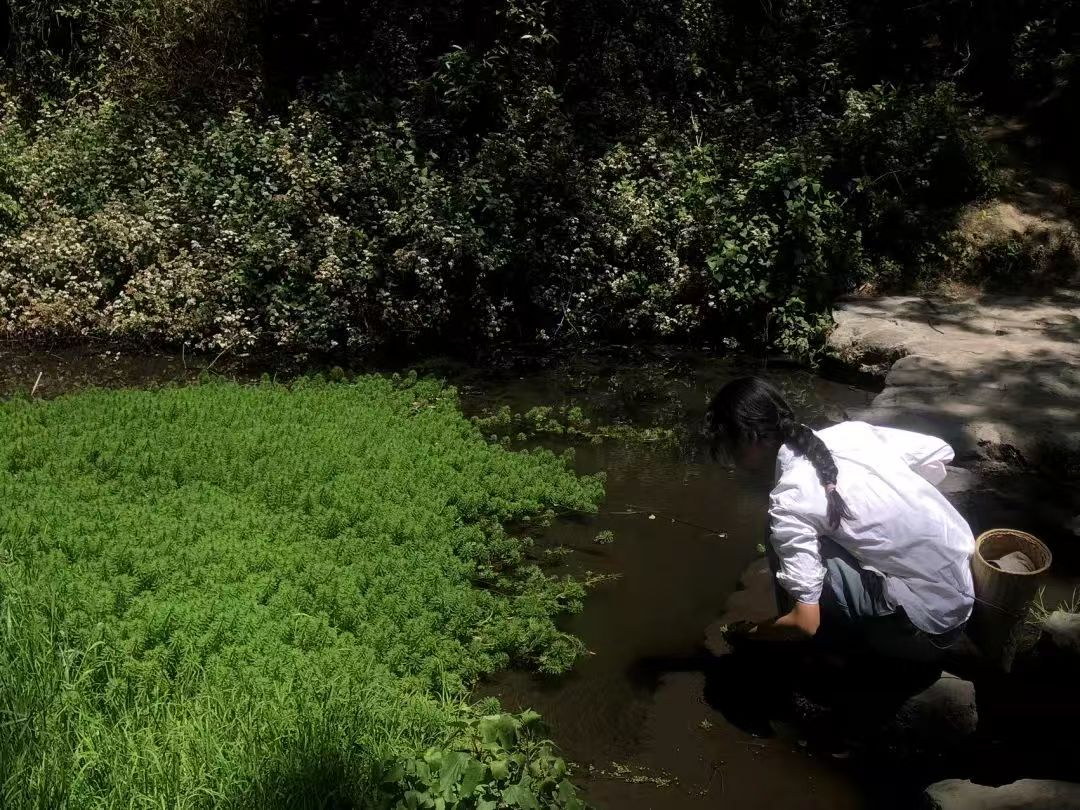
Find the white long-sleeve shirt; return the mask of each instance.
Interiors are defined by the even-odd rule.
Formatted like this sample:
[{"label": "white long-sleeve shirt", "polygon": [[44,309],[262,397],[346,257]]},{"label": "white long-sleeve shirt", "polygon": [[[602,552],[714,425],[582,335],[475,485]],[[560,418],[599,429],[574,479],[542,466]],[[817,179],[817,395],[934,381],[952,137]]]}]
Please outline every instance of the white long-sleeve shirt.
[{"label": "white long-sleeve shirt", "polygon": [[914,626],[934,635],[953,629],[969,618],[973,604],[973,585],[970,564],[975,542],[968,524],[936,488],[946,476],[945,465],[953,459],[953,449],[940,439],[912,432],[876,427],[860,422],[844,422],[816,433],[831,451],[838,468],[837,488],[853,516],[834,530],[828,527],[826,493],[810,461],[782,445],[777,458],[777,482],[771,494],[770,511],[773,546],[779,558],[778,583],[799,602],[818,603],[826,573],[817,538],[827,535],[853,555],[863,567],[884,577],[884,594],[891,607],[901,606]]}]

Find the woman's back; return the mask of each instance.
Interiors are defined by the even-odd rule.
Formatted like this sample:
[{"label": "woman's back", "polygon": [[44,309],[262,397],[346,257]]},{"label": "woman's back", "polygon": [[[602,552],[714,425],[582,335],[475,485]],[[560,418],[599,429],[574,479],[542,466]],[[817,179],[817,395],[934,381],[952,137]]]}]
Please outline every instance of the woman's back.
[{"label": "woman's back", "polygon": [[811,462],[782,445],[777,458],[777,481],[771,500],[773,542],[782,563],[777,577],[796,598],[819,587],[824,574],[816,539],[827,535],[850,552],[865,569],[885,576],[885,593],[892,605],[903,607],[910,621],[918,628],[937,635],[957,627],[969,617],[973,603],[970,559],[975,543],[969,526],[935,486],[945,477],[945,464],[953,459],[952,449],[939,439],[910,432],[876,427],[860,422],[844,422],[817,433],[834,457],[838,469],[837,488],[842,493],[851,516],[834,529],[828,527],[826,493]]}]

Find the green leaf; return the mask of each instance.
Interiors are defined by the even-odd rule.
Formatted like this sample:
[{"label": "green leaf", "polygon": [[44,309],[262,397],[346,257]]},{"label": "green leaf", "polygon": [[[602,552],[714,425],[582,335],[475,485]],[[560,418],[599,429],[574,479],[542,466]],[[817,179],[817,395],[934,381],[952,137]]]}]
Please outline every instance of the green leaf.
[{"label": "green leaf", "polygon": [[470,759],[466,754],[459,752],[449,752],[443,756],[439,774],[439,789],[444,792],[451,788],[460,781]]},{"label": "green leaf", "polygon": [[576,799],[576,789],[569,779],[563,779],[559,784],[557,790],[557,795],[560,802],[567,803]]},{"label": "green leaf", "polygon": [[527,709],[519,715],[519,721],[522,728],[530,728],[538,725],[541,721],[541,715],[532,709]]},{"label": "green leaf", "polygon": [[493,779],[498,780],[503,780],[509,777],[510,770],[508,762],[504,760],[495,760],[488,765]]},{"label": "green leaf", "polygon": [[517,743],[517,724],[512,716],[505,714],[486,716],[480,720],[478,727],[481,740],[485,743],[497,743],[505,749],[512,749]]},{"label": "green leaf", "polygon": [[483,781],[486,773],[485,768],[482,763],[470,757],[463,773],[460,786],[460,795],[463,797],[470,796]]},{"label": "green leaf", "polygon": [[531,790],[519,784],[508,787],[503,793],[503,801],[510,806],[522,808],[522,810],[540,810],[540,805]]},{"label": "green leaf", "polygon": [[425,752],[423,756],[424,762],[433,768],[438,769],[443,758],[443,751],[433,747],[428,749]]}]

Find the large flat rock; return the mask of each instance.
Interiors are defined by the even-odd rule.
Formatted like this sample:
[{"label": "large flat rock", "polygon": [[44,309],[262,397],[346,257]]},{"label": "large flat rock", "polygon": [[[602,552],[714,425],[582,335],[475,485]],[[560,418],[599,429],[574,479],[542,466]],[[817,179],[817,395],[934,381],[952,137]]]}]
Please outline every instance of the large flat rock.
[{"label": "large flat rock", "polygon": [[1080,810],[1080,784],[1059,781],[1027,779],[998,787],[979,785],[966,780],[952,779],[933,784],[926,790],[927,806],[933,810]]},{"label": "large flat rock", "polygon": [[835,312],[837,326],[829,341],[833,353],[845,362],[870,372],[885,374],[885,387],[867,412],[851,415],[872,422],[936,433],[952,443],[962,458],[976,458],[1025,467],[1080,473],[1080,292],[1061,290],[1043,297],[981,296],[964,300],[896,296],[844,301]]}]

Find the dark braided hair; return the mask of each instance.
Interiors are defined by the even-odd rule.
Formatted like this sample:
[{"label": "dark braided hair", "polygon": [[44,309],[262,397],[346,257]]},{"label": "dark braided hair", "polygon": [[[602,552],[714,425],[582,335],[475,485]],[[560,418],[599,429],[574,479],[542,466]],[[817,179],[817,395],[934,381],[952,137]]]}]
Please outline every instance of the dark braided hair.
[{"label": "dark braided hair", "polygon": [[706,433],[711,437],[714,451],[721,439],[733,445],[742,442],[752,443],[770,439],[777,439],[810,461],[826,491],[828,504],[827,519],[830,528],[837,529],[842,519],[851,519],[852,515],[836,487],[838,472],[836,463],[824,442],[809,428],[795,419],[792,409],[777,390],[766,382],[756,377],[745,377],[729,382],[713,397],[708,406],[705,421]]}]

